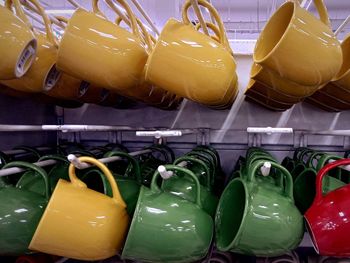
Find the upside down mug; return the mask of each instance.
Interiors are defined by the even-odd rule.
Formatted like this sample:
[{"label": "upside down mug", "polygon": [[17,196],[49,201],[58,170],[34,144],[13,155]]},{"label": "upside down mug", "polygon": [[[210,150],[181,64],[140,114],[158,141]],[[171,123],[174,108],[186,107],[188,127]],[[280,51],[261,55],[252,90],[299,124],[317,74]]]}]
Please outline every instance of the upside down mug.
[{"label": "upside down mug", "polygon": [[[3,84],[11,88],[22,91],[29,92],[38,92],[47,91],[54,87],[56,83],[60,78],[61,74],[56,68],[57,51],[58,45],[52,30],[50,21],[41,5],[35,0],[29,0],[36,8],[39,14],[42,16],[45,26],[46,33],[45,34],[34,31],[38,45],[35,60],[29,70],[21,78],[10,80],[2,81]],[[17,9],[22,8],[19,0],[6,0],[6,6],[10,9],[13,5],[18,6]],[[21,20],[27,21],[27,17],[23,15]]]},{"label": "upside down mug", "polygon": [[262,256],[276,256],[281,255],[297,247],[302,239],[304,233],[302,216],[294,204],[292,179],[288,171],[277,163],[271,162],[271,167],[279,170],[279,175],[284,178],[284,186],[264,183],[258,183],[257,179],[258,169],[264,165],[265,160],[258,160],[251,165],[245,179],[239,178],[233,179],[226,187],[220,199],[217,210],[215,219],[216,233],[216,246],[221,251],[229,251],[251,255]]},{"label": "upside down mug", "polygon": [[342,59],[342,54],[339,42],[332,31],[329,20],[326,8],[322,0],[313,0],[321,19],[318,19],[306,10],[300,7],[298,0],[285,3],[274,13],[265,26],[257,41],[253,56],[254,62],[274,71],[283,78],[301,85],[312,86],[322,85],[330,81],[338,72],[341,67]]},{"label": "upside down mug", "polygon": [[24,11],[15,6],[17,15],[16,16],[7,8],[0,5],[0,58],[1,56],[0,65],[0,80],[19,78],[23,76],[28,71],[35,59],[37,47],[37,42],[33,33],[27,23],[20,18],[19,14]]},{"label": "upside down mug", "polygon": [[78,179],[75,173],[75,167],[71,164],[69,167],[69,174],[70,182],[62,179],[59,180],[30,243],[29,248],[36,251],[82,260],[93,260],[104,259],[115,255],[123,244],[129,221],[126,210],[126,206],[121,196],[116,183],[111,173],[106,166],[95,159],[90,157],[79,157],[79,161],[90,163],[95,165],[102,170],[112,189],[113,196],[109,197],[101,193],[96,192],[87,188],[85,183]]},{"label": "upside down mug", "polygon": [[[181,96],[185,97],[203,104],[216,106],[221,104],[227,93],[237,90],[237,77],[235,72],[236,68],[235,62],[231,54],[227,49],[224,37],[221,44],[210,37],[199,32],[192,26],[187,16],[187,12],[183,12],[183,22],[172,19],[168,20],[160,35],[155,47],[148,59],[146,66],[145,79],[155,85],[163,88]],[[224,36],[224,28],[217,12],[207,1],[200,0],[199,4],[207,8],[213,15],[218,22],[220,33]],[[190,1],[186,1],[183,9],[190,5]]]},{"label": "upside down mug", "polygon": [[15,161],[4,166],[3,169],[14,167],[18,167],[26,169],[33,176],[35,174],[39,176],[39,180],[43,183],[43,193],[39,194],[27,189],[22,189],[10,185],[6,185],[0,189],[0,196],[1,200],[0,205],[0,233],[1,237],[0,242],[0,255],[20,255],[31,252],[28,248],[29,244],[49,200],[50,192],[50,188],[48,178],[46,172],[41,168],[29,163],[20,161]]},{"label": "upside down mug", "polygon": [[77,9],[69,20],[61,41],[57,61],[57,67],[64,72],[72,76],[86,81],[97,86],[116,91],[124,91],[130,88],[137,86],[142,77],[143,71],[148,55],[140,35],[135,18],[123,0],[118,0],[126,10],[131,23],[132,33],[109,21],[101,15],[81,9]]},{"label": "upside down mug", "polygon": [[344,159],[342,160],[338,160],[323,167],[317,174],[316,187],[316,195],[311,207],[306,212],[305,217],[310,235],[315,249],[318,254],[325,256],[346,257],[350,257],[350,245],[348,241],[348,235],[350,231],[350,227],[348,223],[349,219],[349,209],[350,205],[349,200],[349,194],[350,188],[348,184],[325,195],[322,190],[323,180],[324,176],[332,169],[344,165],[350,165],[350,159]]},{"label": "upside down mug", "polygon": [[157,185],[157,180],[160,175],[157,170],[153,176],[150,189],[142,185],[136,208],[122,254],[122,258],[137,260],[145,262],[192,262],[201,259],[207,254],[213,235],[213,221],[209,215],[201,209],[201,201],[200,184],[196,176],[189,170],[173,165],[165,165],[166,169],[174,172],[179,171],[185,171],[186,175],[192,178],[195,183],[196,193],[195,201],[193,202],[163,191]]}]

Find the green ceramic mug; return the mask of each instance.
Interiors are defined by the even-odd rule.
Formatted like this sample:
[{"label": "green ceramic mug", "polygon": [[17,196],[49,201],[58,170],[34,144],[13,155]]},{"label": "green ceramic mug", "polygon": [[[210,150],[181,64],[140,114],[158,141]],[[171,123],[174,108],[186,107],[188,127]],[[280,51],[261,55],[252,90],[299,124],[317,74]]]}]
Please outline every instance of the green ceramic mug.
[{"label": "green ceramic mug", "polygon": [[[119,189],[123,199],[127,205],[127,211],[129,215],[133,215],[136,205],[142,181],[141,174],[140,166],[138,161],[133,157],[127,153],[123,152],[112,151],[107,153],[106,153],[104,157],[108,157],[117,156],[126,159],[128,162],[128,166],[124,172],[112,169],[111,170],[112,173],[117,182]],[[106,193],[111,193],[111,189],[108,183],[108,192]]]},{"label": "green ceramic mug", "polygon": [[186,157],[193,158],[199,160],[203,163],[205,164],[205,169],[203,165],[198,162],[189,162],[187,167],[197,175],[199,180],[201,184],[207,186],[209,190],[212,190],[215,178],[215,173],[214,166],[211,160],[207,159],[206,157],[199,153],[195,152],[188,152],[183,156],[179,158]]},{"label": "green ceramic mug", "polygon": [[[190,201],[194,203],[196,196],[196,191],[197,191],[195,182],[193,181],[191,177],[181,171],[176,173],[176,175],[162,182],[161,189],[165,191],[173,194]],[[217,208],[218,199],[211,191],[210,180],[204,185],[200,184],[201,201],[201,205],[206,212],[213,217],[215,216],[216,206]],[[174,165],[181,163],[183,161],[187,161],[188,165],[187,169],[191,171],[198,177],[199,177],[198,173],[202,173],[202,172],[206,173],[208,178],[211,176],[208,176],[209,170],[205,163],[198,159],[191,157],[187,156],[183,156],[175,160]]]},{"label": "green ceramic mug", "polygon": [[216,244],[218,249],[222,251],[230,251],[243,254],[259,256],[279,256],[297,247],[302,239],[304,233],[303,228],[303,217],[294,205],[293,190],[293,184],[291,176],[287,170],[277,163],[271,162],[272,167],[279,170],[285,184],[283,187],[271,184],[259,184],[256,178],[260,168],[263,166],[265,161],[260,160],[253,163],[249,168],[247,179],[237,178],[231,181],[225,189],[220,199],[218,206],[215,220],[216,232]]},{"label": "green ceramic mug", "polygon": [[[59,180],[59,179],[63,179],[68,180],[69,178],[68,173],[69,161],[64,157],[60,155],[45,155],[39,159],[39,161],[52,160],[56,160],[58,164],[56,164],[48,170],[48,176],[50,187],[50,192],[53,192],[54,189]],[[22,189],[44,195],[46,191],[45,186],[45,182],[41,178],[40,174],[34,170],[28,170],[21,176],[16,185],[16,187]]]},{"label": "green ceramic mug", "polygon": [[[337,158],[337,156],[327,155],[329,154],[323,154],[322,158],[318,162],[316,170],[313,168],[305,168],[299,175],[295,180],[294,185],[294,192],[295,202],[300,211],[303,215],[312,204],[316,193],[316,179],[317,173],[323,166],[327,164],[328,160]],[[323,194],[327,193],[341,187],[346,184],[340,180],[340,170],[335,168],[334,171],[339,173],[336,177],[333,177],[328,175],[323,178],[322,184],[322,188]]]},{"label": "green ceramic mug", "polygon": [[201,201],[200,184],[196,175],[187,169],[172,165],[165,165],[167,170],[175,172],[181,172],[192,178],[196,186],[196,197],[195,202],[192,202],[161,190],[157,185],[157,180],[160,175],[156,171],[153,177],[150,190],[142,185],[136,208],[122,254],[122,259],[131,259],[146,262],[167,262],[172,263],[193,262],[202,258],[207,254],[210,246],[213,234],[213,219],[201,208]]},{"label": "green ceramic mug", "polygon": [[[347,184],[349,183],[349,178],[348,174],[349,172],[338,167],[329,171],[328,175],[335,178],[340,180]],[[317,164],[316,169],[318,171],[322,168],[332,160],[339,160],[344,158],[336,155],[326,154],[324,154]]]},{"label": "green ceramic mug", "polygon": [[295,165],[296,165],[294,160],[288,156],[287,156],[282,160],[281,165],[284,167],[291,173],[292,171],[295,167]]},{"label": "green ceramic mug", "polygon": [[20,189],[11,185],[1,188],[0,189],[0,236],[0,255],[20,255],[31,252],[28,249],[29,244],[49,200],[50,192],[50,187],[48,178],[46,172],[41,168],[29,163],[18,161],[17,161],[6,164],[3,169],[14,167],[16,167],[33,170],[40,176],[45,186],[45,191],[44,195],[38,194],[24,189]]}]

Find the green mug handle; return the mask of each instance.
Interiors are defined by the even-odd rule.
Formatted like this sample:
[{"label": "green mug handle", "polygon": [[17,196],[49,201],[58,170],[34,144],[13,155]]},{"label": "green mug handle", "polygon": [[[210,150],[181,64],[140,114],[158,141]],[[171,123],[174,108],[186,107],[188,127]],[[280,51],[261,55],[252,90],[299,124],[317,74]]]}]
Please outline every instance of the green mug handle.
[{"label": "green mug handle", "polygon": [[299,155],[306,150],[310,150],[309,148],[305,147],[300,147],[298,148],[294,151],[293,158],[294,161],[299,161]]},{"label": "green mug handle", "polygon": [[[194,180],[196,187],[196,197],[195,204],[196,204],[201,208],[202,208],[201,203],[200,188],[200,184],[198,179],[194,173],[188,169],[174,165],[164,165],[165,168],[169,171],[178,171],[183,173],[189,176]],[[157,179],[160,175],[160,174],[157,169],[153,175],[150,188],[152,192],[157,193],[162,192],[162,191],[157,184]]]},{"label": "green mug handle", "polygon": [[[213,172],[209,174],[209,175],[211,179],[211,184],[215,184],[214,183],[216,172],[216,168],[214,163],[208,159],[207,159],[210,163],[209,162],[210,167],[213,171]],[[203,153],[192,151],[190,152],[188,152],[185,156],[193,157],[194,158],[199,159],[198,156],[203,158],[207,158],[207,156],[203,156]],[[211,166],[210,164],[211,162]]]},{"label": "green mug handle", "polygon": [[[316,168],[316,171],[320,171],[320,169],[326,165],[329,161],[330,160],[340,160],[345,158],[339,156],[333,155],[325,154],[319,161]],[[338,169],[337,174],[337,179],[341,180],[341,171],[342,170]]]},{"label": "green mug handle", "polygon": [[[285,182],[284,193],[285,191],[286,196],[290,198],[292,202],[294,202],[293,189],[293,182],[292,177],[286,168],[285,168],[279,164],[274,162],[271,162],[271,167],[278,169],[282,173],[277,173],[278,175],[280,174],[284,176]],[[247,181],[250,182],[254,182],[255,178],[256,177],[254,177],[260,167],[264,165],[265,161],[263,160],[259,160],[255,162],[249,167]]]},{"label": "green mug handle", "polygon": [[141,183],[142,182],[141,175],[141,171],[139,163],[136,159],[129,154],[124,152],[112,151],[105,153],[104,157],[112,157],[116,156],[117,157],[121,157],[125,158],[129,161],[129,165],[125,173],[126,175],[132,169],[134,169],[135,173],[134,171],[135,177],[137,182]]},{"label": "green mug handle", "polygon": [[172,162],[169,159],[169,157],[165,149],[163,149],[160,147],[153,145],[146,148],[147,149],[148,149],[158,152],[162,154],[166,163]]},{"label": "green mug handle", "polygon": [[304,158],[307,154],[311,154],[315,152],[315,151],[311,149],[307,149],[305,150],[300,153],[298,161],[304,164],[306,164],[306,161],[305,163]]},{"label": "green mug handle", "polygon": [[[317,169],[313,164],[315,163],[313,163],[316,158],[320,156],[321,157],[327,153],[321,152],[314,152],[314,153],[310,155],[306,163],[306,167],[312,168],[316,170]],[[318,161],[319,162],[321,159],[318,160]]]},{"label": "green mug handle", "polygon": [[207,184],[206,186],[210,191],[211,187],[211,176],[210,171],[206,164],[203,161],[193,157],[187,156],[183,156],[178,158],[174,161],[174,165],[176,165],[183,161],[188,161],[199,164],[205,169],[205,173],[207,174]]},{"label": "green mug handle", "polygon": [[249,167],[253,164],[252,163],[258,160],[263,160],[267,161],[276,162],[276,159],[271,156],[265,155],[254,155],[253,157],[248,159],[247,166],[248,167]]},{"label": "green mug handle", "polygon": [[26,146],[19,146],[12,148],[15,150],[23,150],[27,152],[27,153],[31,153],[37,157],[38,159],[42,156],[40,154],[35,148]]},{"label": "green mug handle", "polygon": [[60,155],[56,155],[52,154],[54,155],[46,155],[41,157],[38,161],[53,160],[55,160],[61,162],[68,163],[68,164],[70,163],[67,158],[64,157]]},{"label": "green mug handle", "polygon": [[204,148],[199,148],[197,147],[190,151],[192,152],[196,152],[203,153],[203,152],[209,155],[213,158],[216,168],[219,164],[219,161],[217,155],[215,153],[208,149]]},{"label": "green mug handle", "polygon": [[44,169],[33,164],[27,162],[19,161],[15,161],[5,165],[2,169],[17,167],[23,168],[30,169],[36,172],[43,178],[45,185],[45,197],[47,201],[49,200],[51,193],[50,189],[50,185],[47,174],[46,173]]}]

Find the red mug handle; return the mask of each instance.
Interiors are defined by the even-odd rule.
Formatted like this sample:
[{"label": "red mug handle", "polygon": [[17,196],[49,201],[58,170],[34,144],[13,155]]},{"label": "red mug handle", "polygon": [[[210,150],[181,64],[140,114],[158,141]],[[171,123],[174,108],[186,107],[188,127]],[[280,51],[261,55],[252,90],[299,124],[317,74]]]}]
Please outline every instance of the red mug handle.
[{"label": "red mug handle", "polygon": [[316,195],[314,201],[314,203],[321,201],[323,196],[322,189],[322,181],[325,175],[327,175],[328,172],[334,168],[345,165],[350,165],[350,159],[342,159],[333,162],[326,165],[321,169],[319,171],[316,178]]}]

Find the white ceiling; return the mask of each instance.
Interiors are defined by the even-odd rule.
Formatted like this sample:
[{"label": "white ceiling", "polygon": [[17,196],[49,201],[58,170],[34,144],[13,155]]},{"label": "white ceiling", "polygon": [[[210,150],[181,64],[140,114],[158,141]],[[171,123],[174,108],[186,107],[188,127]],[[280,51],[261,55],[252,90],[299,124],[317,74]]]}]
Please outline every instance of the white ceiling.
[{"label": "white ceiling", "polygon": [[[285,1],[283,0],[220,0],[210,0],[219,12],[223,20],[230,39],[256,39],[267,20],[274,11]],[[181,18],[180,11],[184,0],[139,0],[140,3],[154,22],[159,31],[170,17]],[[350,13],[350,0],[324,0],[329,12],[333,28],[335,31],[338,27]],[[73,9],[73,6],[66,0],[40,0],[46,9]],[[105,4],[103,0],[99,0],[101,8],[106,15],[112,19],[115,15]],[[79,4],[85,8],[91,10],[91,0],[74,0]],[[344,35],[350,32],[350,22],[339,35],[339,39],[343,39]],[[316,14],[313,4],[311,4],[308,10]],[[127,0],[135,11],[137,13],[135,6],[132,5],[131,0]],[[304,0],[307,7],[312,0]]]}]

